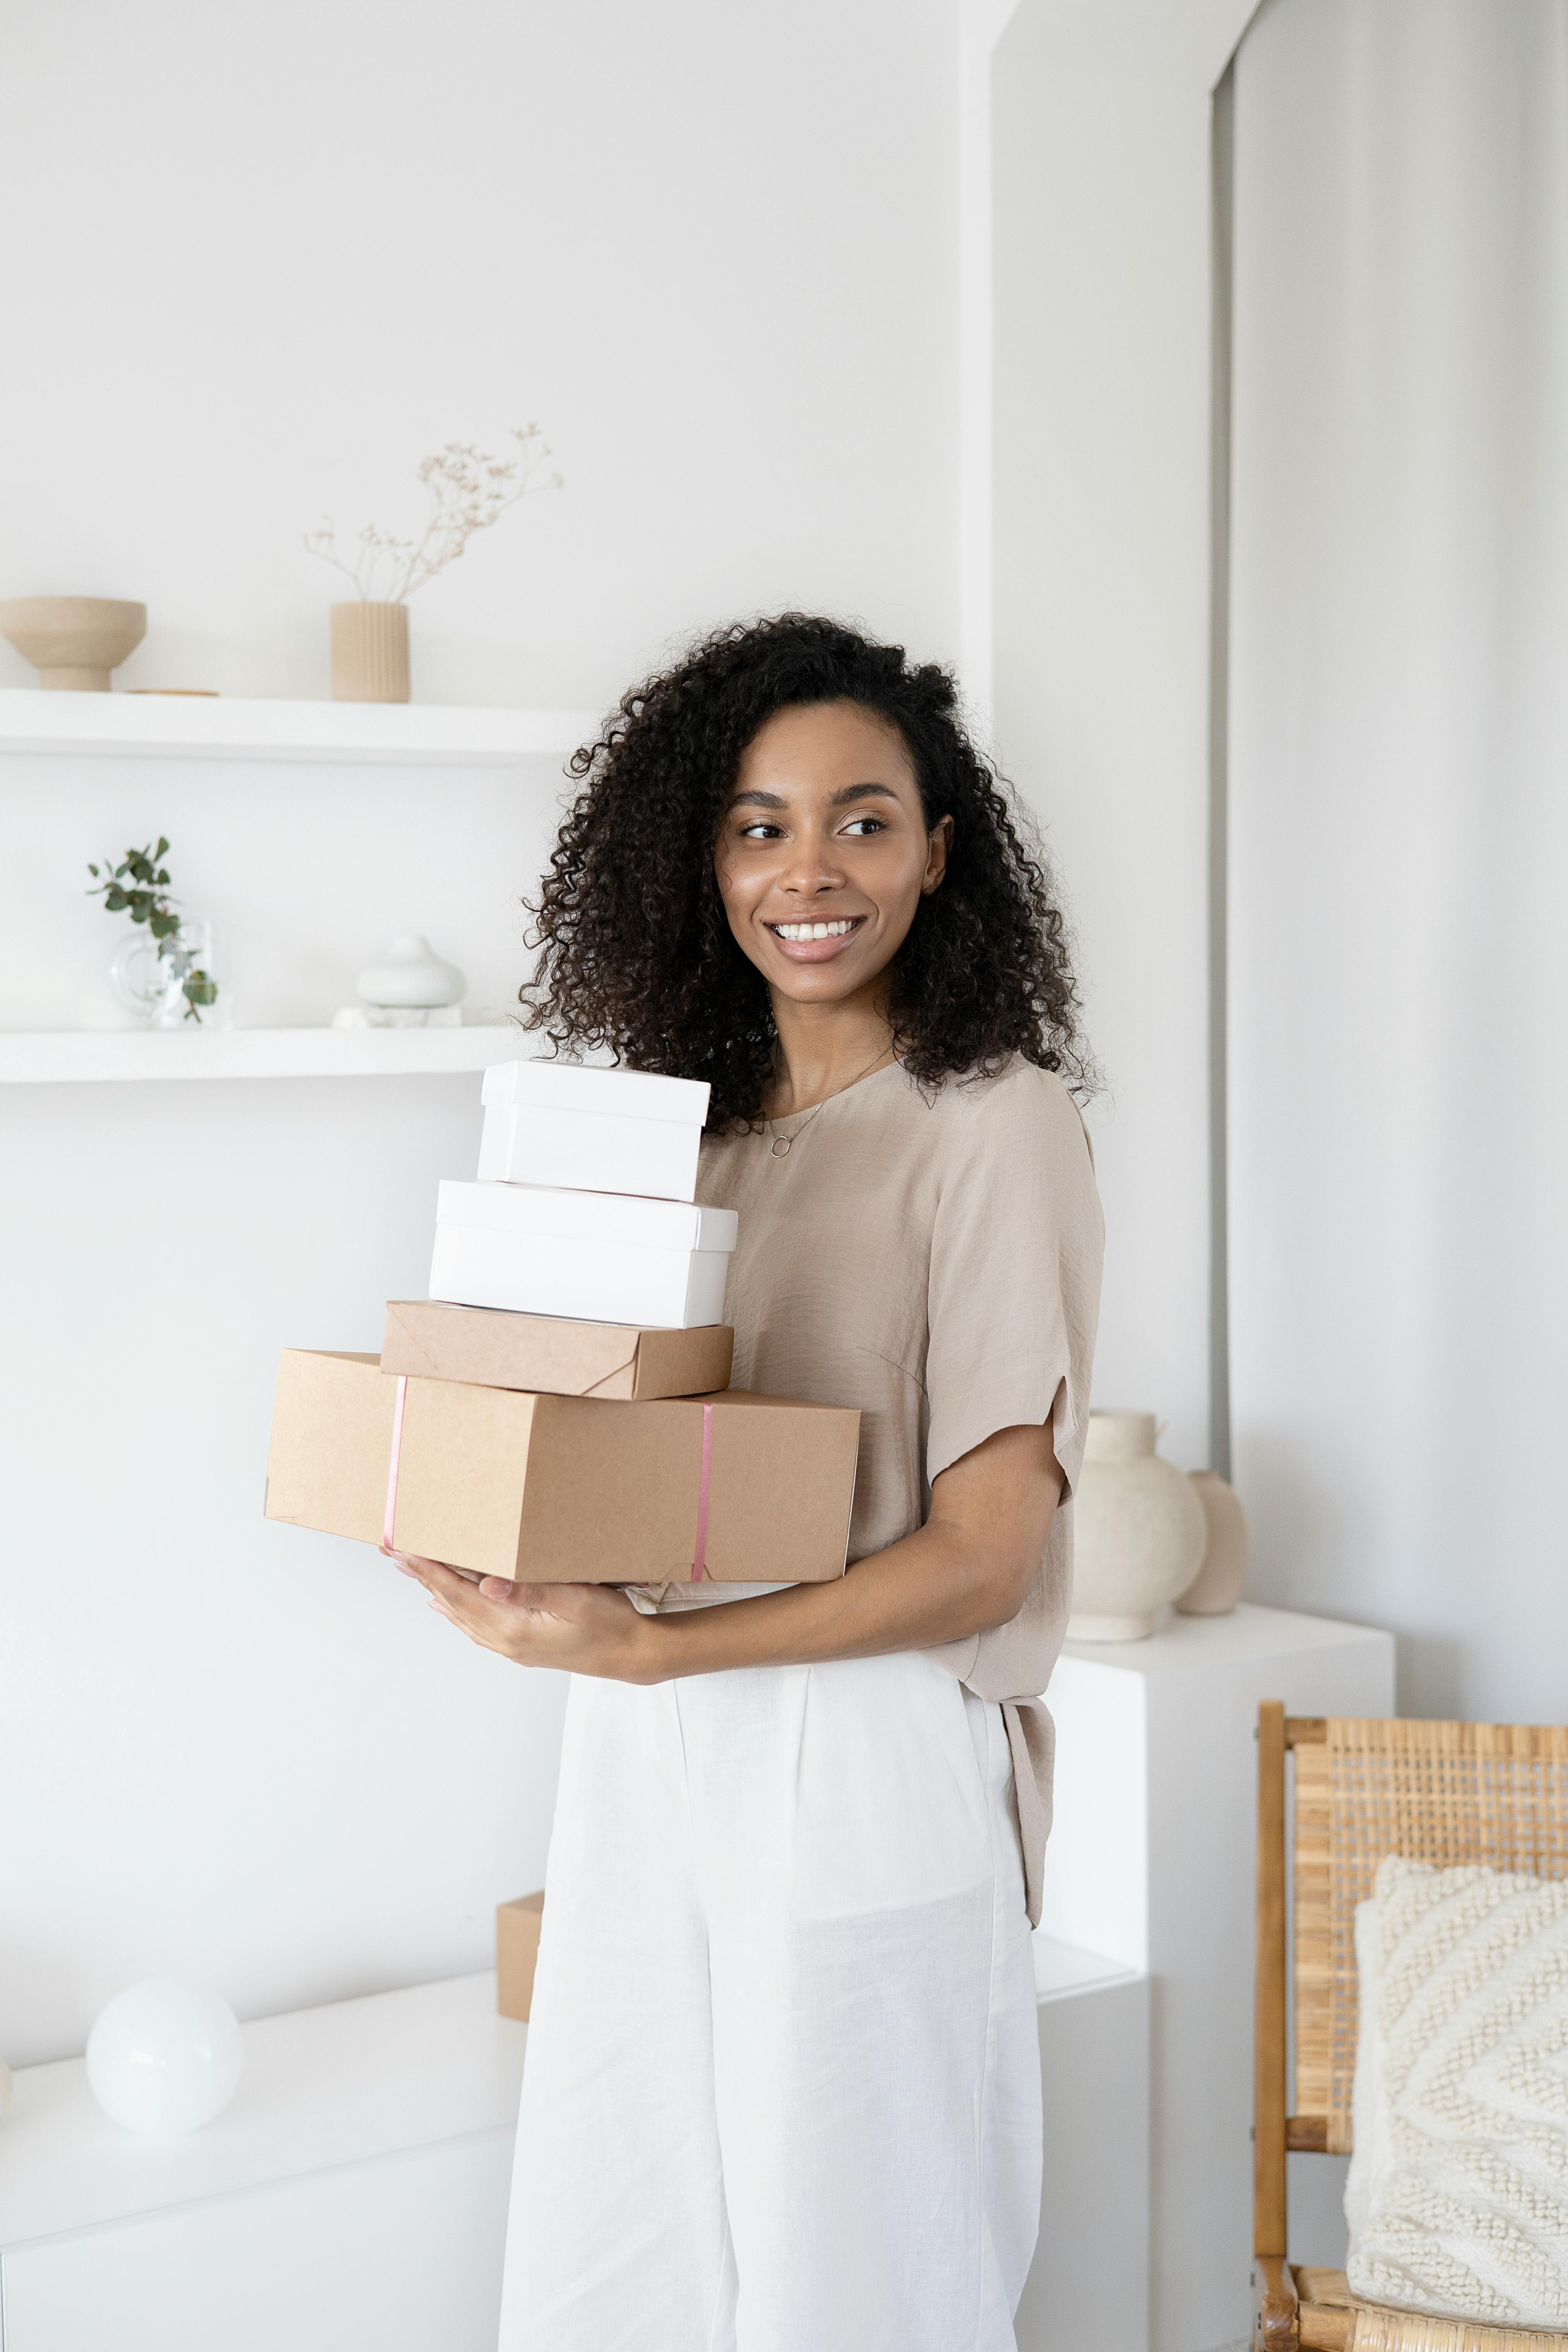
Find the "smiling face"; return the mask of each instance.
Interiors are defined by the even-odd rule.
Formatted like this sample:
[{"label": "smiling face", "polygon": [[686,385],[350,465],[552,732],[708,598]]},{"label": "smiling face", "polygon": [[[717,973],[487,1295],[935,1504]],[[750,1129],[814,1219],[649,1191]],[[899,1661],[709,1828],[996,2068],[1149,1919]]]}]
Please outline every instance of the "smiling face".
[{"label": "smiling face", "polygon": [[871,989],[904,941],[921,898],[940,887],[952,824],[945,815],[929,835],[910,756],[900,730],[859,705],[841,701],[784,709],[765,722],[742,753],[716,845],[715,870],[731,932],[776,994],[799,1003],[836,1003]]}]

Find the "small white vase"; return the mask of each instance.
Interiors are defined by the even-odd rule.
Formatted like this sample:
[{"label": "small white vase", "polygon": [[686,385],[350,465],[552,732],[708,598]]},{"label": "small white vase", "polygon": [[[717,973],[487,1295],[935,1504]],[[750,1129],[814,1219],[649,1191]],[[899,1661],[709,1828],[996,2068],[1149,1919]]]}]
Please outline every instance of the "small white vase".
[{"label": "small white vase", "polygon": [[1247,1531],[1244,1509],[1233,1488],[1215,1472],[1205,1470],[1191,1474],[1192,1483],[1205,1510],[1208,1534],[1203,1562],[1196,1578],[1175,1602],[1179,1613],[1199,1615],[1228,1613],[1242,1598],[1247,1562]]},{"label": "small white vase", "polygon": [[1188,1475],[1155,1454],[1157,1425],[1153,1412],[1096,1411],[1090,1414],[1084,1463],[1074,1503],[1075,1580],[1069,1637],[1092,1643],[1142,1639],[1155,1632],[1158,1612],[1185,1591],[1200,1570],[1208,1528],[1202,1503]]},{"label": "small white vase", "polygon": [[382,962],[360,974],[355,990],[364,1003],[379,1008],[403,1010],[426,1010],[458,1004],[466,992],[467,981],[460,970],[438,958],[422,935],[401,935],[392,941]]}]

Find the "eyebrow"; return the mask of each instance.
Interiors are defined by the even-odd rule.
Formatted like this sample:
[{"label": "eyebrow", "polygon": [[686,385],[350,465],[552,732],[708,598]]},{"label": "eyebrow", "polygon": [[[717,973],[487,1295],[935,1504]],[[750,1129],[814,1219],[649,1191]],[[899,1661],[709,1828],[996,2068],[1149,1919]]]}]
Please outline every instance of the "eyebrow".
[{"label": "eyebrow", "polygon": [[[828,806],[837,808],[874,795],[896,802],[898,794],[892,788],[878,782],[868,782],[842,787],[831,796]],[[759,790],[750,790],[735,793],[731,807],[752,806],[773,810],[784,810],[788,804],[779,794]]]}]

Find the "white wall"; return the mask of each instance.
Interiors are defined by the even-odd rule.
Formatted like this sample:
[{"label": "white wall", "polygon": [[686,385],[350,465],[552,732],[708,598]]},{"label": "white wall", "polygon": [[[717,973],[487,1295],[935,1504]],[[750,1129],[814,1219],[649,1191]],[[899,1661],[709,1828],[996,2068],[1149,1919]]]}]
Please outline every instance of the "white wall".
[{"label": "white wall", "polygon": [[[281,5],[249,16],[169,0],[58,12],[25,0],[8,15],[0,187],[13,237],[6,295],[9,351],[0,593],[79,592],[144,597],[153,626],[118,682],[321,694],[332,583],[298,544],[313,518],[412,515],[412,465],[430,447],[538,414],[556,444],[568,489],[509,517],[412,608],[418,698],[600,705],[692,623],[797,600],[845,609],[938,656],[956,651],[956,105],[948,0],[792,0],[789,8],[571,6]],[[0,1727],[0,2052],[16,2063],[76,2051],[101,2000],[134,1976],[184,1969],[212,1978],[245,2016],[479,1967],[490,1948],[490,1905],[540,1879],[561,1693],[463,1646],[374,1554],[260,1522],[267,1423],[279,1345],[374,1346],[383,1300],[423,1286],[437,1177],[471,1169],[478,1137],[474,1079],[8,1088],[0,1103],[0,1228],[6,1304],[0,1430],[10,1649]],[[187,903],[227,929],[244,1022],[321,1020],[393,929],[426,928],[492,1000],[520,975],[518,894],[538,876],[559,782],[545,762],[511,773],[23,761],[0,768],[0,800],[16,916],[0,958],[0,1025],[114,1025],[101,971],[115,929],[79,895],[84,860],[162,827]],[[28,684],[26,666],[0,647],[0,684]]]},{"label": "white wall", "polygon": [[[954,640],[956,121],[951,0],[805,0],[742,9],[706,0],[653,8],[627,0],[449,1],[282,0],[246,12],[185,0],[15,0],[0,109],[0,208],[10,221],[2,593],[87,592],[145,599],[153,625],[119,682],[281,694],[327,690],[327,605],[343,587],[299,542],[324,509],[346,525],[417,518],[416,460],[453,436],[494,447],[508,424],[538,415],[553,441],[568,488],[513,512],[410,606],[418,699],[597,705],[678,629],[794,599],[851,611],[938,654]],[[32,672],[0,645],[0,684],[31,683]]]},{"label": "white wall", "polygon": [[1413,1714],[1560,1722],[1568,1693],[1568,1549],[1562,1505],[1568,1115],[1564,1108],[1568,719],[1563,692],[1568,596],[1568,23],[1549,0],[1463,0],[1434,12],[1415,0],[1269,0],[1237,58],[1232,808],[1232,1210],[1237,1475],[1258,1537],[1259,1594],[1391,1624],[1400,1632],[1401,1704]]},{"label": "white wall", "polygon": [[1163,1449],[1188,1467],[1210,1461],[1208,971],[1209,229],[1210,91],[1247,17],[1251,0],[1204,0],[1157,8],[1139,0],[1022,0],[994,54],[992,85],[994,195],[994,651],[997,751],[1041,814],[1078,926],[1089,1031],[1109,1085],[1091,1118],[1108,1224],[1107,1273],[1094,1390],[1102,1403],[1153,1407],[1170,1424]]}]

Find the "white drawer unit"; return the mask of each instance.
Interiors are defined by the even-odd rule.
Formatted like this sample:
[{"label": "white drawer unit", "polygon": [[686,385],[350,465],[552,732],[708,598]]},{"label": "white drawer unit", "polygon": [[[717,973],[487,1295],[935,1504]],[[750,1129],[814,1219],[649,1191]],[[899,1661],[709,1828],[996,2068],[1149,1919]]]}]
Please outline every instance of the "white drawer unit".
[{"label": "white drawer unit", "polygon": [[725,1282],[739,1225],[735,1212],[675,1202],[507,1183],[447,1181],[440,1184],[429,1296],[450,1303],[592,1321],[681,1329],[722,1322]]},{"label": "white drawer unit", "polygon": [[242,2196],[219,2197],[6,2253],[3,2262],[5,2352],[494,2352],[514,2129],[509,2126],[468,2139],[261,2187]]},{"label": "white drawer unit", "polygon": [[[244,2077],[229,2110],[189,2139],[158,2147],[110,2125],[92,2102],[79,2059],[19,2071],[14,2106],[0,2121],[0,2304],[4,2352],[495,2352],[515,2123],[527,2027],[495,2015],[496,1979],[485,1973],[247,2024]],[[1017,2322],[1020,2352],[1146,2352],[1149,1980],[1135,1969],[1039,1937],[1035,1943],[1047,2147],[1040,2242]]]},{"label": "white drawer unit", "polygon": [[692,1202],[696,1188],[699,1150],[710,1092],[708,1084],[614,1069],[588,1068],[547,1061],[512,1060],[487,1068],[482,1089],[485,1115],[478,1176],[483,1180]]},{"label": "white drawer unit", "polygon": [[306,2011],[245,2026],[245,2071],[230,2108],[199,2133],[163,2146],[141,2140],[109,2121],[93,2103],[79,2059],[18,2071],[14,2105],[0,2121],[0,2306],[5,2352],[495,2352],[508,2194],[526,2026],[495,2014],[495,1976],[484,1974]]}]

